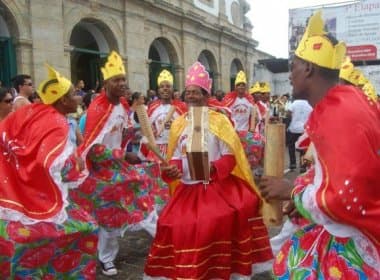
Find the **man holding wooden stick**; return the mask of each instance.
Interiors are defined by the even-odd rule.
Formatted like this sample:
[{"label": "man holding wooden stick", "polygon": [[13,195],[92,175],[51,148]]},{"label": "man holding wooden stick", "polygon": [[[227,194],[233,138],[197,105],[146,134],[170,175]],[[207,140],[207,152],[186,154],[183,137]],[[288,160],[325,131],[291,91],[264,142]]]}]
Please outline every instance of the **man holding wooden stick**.
[{"label": "man holding wooden stick", "polygon": [[148,109],[148,113],[149,119],[152,125],[153,130],[157,145],[163,155],[166,155],[167,150],[168,138],[169,131],[172,121],[187,111],[186,103],[173,99],[173,89],[174,77],[168,70],[164,69],[159,75],[157,80],[158,88],[158,93],[159,99],[154,101],[150,103]]},{"label": "man holding wooden stick", "polygon": [[307,172],[314,172],[313,176],[308,177],[295,187],[288,181],[271,177],[262,178],[260,186],[265,199],[292,200],[293,208],[284,209],[290,212],[295,210],[309,222],[293,234],[285,243],[278,254],[273,267],[274,275],[279,279],[380,279],[380,188],[380,114],[375,103],[369,101],[362,91],[350,85],[338,85],[340,68],[345,56],[346,48],[344,43],[339,42],[324,30],[324,23],[320,12],[316,12],[309,20],[304,36],[300,42],[291,65],[290,80],[293,86],[293,97],[297,99],[306,99],[314,109],[306,125],[306,131],[312,144],[314,166]]}]

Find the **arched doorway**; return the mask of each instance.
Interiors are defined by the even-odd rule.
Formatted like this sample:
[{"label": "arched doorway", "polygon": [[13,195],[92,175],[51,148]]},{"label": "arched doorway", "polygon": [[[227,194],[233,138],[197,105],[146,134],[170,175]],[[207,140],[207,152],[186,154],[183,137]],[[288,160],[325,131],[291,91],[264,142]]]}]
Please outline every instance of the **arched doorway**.
[{"label": "arched doorway", "polygon": [[230,90],[234,90],[235,85],[234,85],[237,73],[242,70],[244,71],[242,64],[240,60],[235,58],[232,62],[231,64],[230,71]]},{"label": "arched doorway", "polygon": [[216,79],[217,67],[216,61],[214,56],[211,52],[207,50],[203,50],[198,57],[198,61],[205,66],[206,70],[208,71],[210,76],[212,79],[212,92],[214,92],[216,83]]},{"label": "arched doorway", "polygon": [[108,54],[112,50],[117,50],[117,44],[111,30],[101,21],[93,19],[83,19],[74,26],[70,38],[70,44],[73,48],[71,52],[71,78],[74,84],[79,80],[83,80],[85,84],[85,90],[96,89],[102,82],[102,77],[100,69],[104,64]]},{"label": "arched doorway", "polygon": [[150,89],[157,89],[157,79],[160,72],[164,69],[166,69],[172,73],[174,77],[174,85],[176,85],[175,69],[174,65],[178,63],[178,59],[175,50],[170,41],[165,38],[156,38],[150,46],[149,51],[148,57],[150,62],[149,65],[149,85]]},{"label": "arched doorway", "polygon": [[6,6],[0,3],[0,81],[2,82],[2,86],[10,87],[12,83],[11,82],[11,78],[15,76],[17,73],[15,48],[13,42],[13,38],[10,34],[14,36],[18,36],[18,31],[17,26],[14,19],[9,11]]}]

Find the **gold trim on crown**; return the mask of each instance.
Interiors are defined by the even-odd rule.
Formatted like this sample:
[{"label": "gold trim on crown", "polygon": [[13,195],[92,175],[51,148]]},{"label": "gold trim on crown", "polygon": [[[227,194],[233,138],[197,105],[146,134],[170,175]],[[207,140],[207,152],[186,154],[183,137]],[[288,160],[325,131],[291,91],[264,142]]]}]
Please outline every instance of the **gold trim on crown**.
[{"label": "gold trim on crown", "polygon": [[45,64],[48,71],[48,78],[40,83],[37,92],[39,96],[44,104],[52,104],[62,97],[67,94],[72,86],[72,82],[63,76],[51,66],[47,64]]},{"label": "gold trim on crown", "polygon": [[324,67],[329,69],[333,69],[337,70],[341,68],[346,52],[346,47],[344,43],[340,41],[335,47],[327,36],[326,38],[326,33],[324,29],[324,22],[322,18],[321,11],[317,11],[314,15],[310,17],[306,30],[295,52],[296,56],[306,61],[311,62],[319,66]]},{"label": "gold trim on crown", "polygon": [[249,88],[249,93],[252,94],[258,93],[262,92],[259,90],[261,89],[260,86],[259,82],[257,82]]},{"label": "gold trim on crown", "polygon": [[125,69],[124,64],[121,57],[116,51],[112,51],[109,55],[105,64],[101,69],[101,71],[103,75],[103,80],[107,80],[115,76],[121,75],[125,75],[126,73]]},{"label": "gold trim on crown", "polygon": [[165,69],[161,71],[157,79],[157,84],[158,86],[164,81],[166,81],[169,82],[172,86],[174,82],[174,79],[173,75],[167,70]]},{"label": "gold trim on crown", "polygon": [[238,72],[235,80],[235,86],[242,83],[247,84],[247,80],[246,75],[242,70]]}]

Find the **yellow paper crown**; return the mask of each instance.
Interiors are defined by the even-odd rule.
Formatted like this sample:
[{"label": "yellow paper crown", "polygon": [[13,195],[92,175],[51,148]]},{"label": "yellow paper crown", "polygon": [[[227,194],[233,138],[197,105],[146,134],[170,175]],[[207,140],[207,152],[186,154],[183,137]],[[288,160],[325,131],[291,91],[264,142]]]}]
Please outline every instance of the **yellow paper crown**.
[{"label": "yellow paper crown", "polygon": [[109,55],[105,64],[101,69],[101,71],[103,75],[103,79],[106,80],[118,75],[125,75],[126,73],[123,61],[119,54],[115,51],[112,51]]},{"label": "yellow paper crown", "polygon": [[362,72],[360,72],[360,75],[357,83],[358,85],[358,86],[362,87],[369,82],[368,80]]},{"label": "yellow paper crown", "polygon": [[339,78],[347,81],[351,83],[350,78],[354,70],[354,66],[351,61],[350,57],[347,56],[345,60],[340,69],[339,76]]},{"label": "yellow paper crown", "polygon": [[235,86],[242,83],[247,84],[247,81],[245,73],[242,70],[238,72],[235,80]]},{"label": "yellow paper crown", "polygon": [[49,65],[45,63],[45,65],[48,70],[48,78],[39,84],[37,92],[41,99],[44,104],[52,104],[62,97],[68,93],[72,85],[71,81],[62,76],[62,75]]},{"label": "yellow paper crown", "polygon": [[375,104],[378,100],[378,97],[376,93],[376,91],[372,83],[368,82],[363,86],[363,91],[367,97],[367,99],[371,102],[375,102]]},{"label": "yellow paper crown", "polygon": [[321,11],[317,11],[314,15],[310,17],[306,30],[295,52],[296,56],[304,60],[315,64],[322,67],[339,70],[344,59],[346,52],[346,47],[344,43],[340,41],[335,47],[328,37],[326,37],[326,33],[324,30],[324,23],[321,15]]},{"label": "yellow paper crown", "polygon": [[360,85],[359,84],[359,80],[362,75],[363,75],[361,71],[359,69],[355,68],[354,68],[350,76],[349,75],[349,79],[348,81],[352,84],[356,86]]},{"label": "yellow paper crown", "polygon": [[255,84],[250,87],[249,92],[251,94],[259,93],[260,91],[260,86],[259,82],[256,82]]},{"label": "yellow paper crown", "polygon": [[270,92],[271,90],[269,82],[261,82],[260,85],[260,92],[265,93]]},{"label": "yellow paper crown", "polygon": [[167,70],[165,69],[161,71],[157,79],[157,84],[160,85],[163,81],[167,81],[168,82],[172,85],[173,85],[174,79],[173,75]]}]

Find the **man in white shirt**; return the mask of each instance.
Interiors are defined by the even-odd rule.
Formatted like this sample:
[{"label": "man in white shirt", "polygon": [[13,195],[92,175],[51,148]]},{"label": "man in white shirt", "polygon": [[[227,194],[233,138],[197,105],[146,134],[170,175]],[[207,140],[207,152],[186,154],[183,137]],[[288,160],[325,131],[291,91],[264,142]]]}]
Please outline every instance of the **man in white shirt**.
[{"label": "man in white shirt", "polygon": [[[312,108],[306,100],[295,100],[289,107],[289,112],[291,120],[288,129],[288,147],[290,163],[289,170],[293,170],[297,168],[295,152],[296,152],[295,144],[297,140],[302,134],[304,131],[304,126],[309,116],[312,111]],[[301,171],[303,171],[302,168],[301,166]],[[300,151],[301,155],[302,157],[302,153]],[[302,164],[300,161],[300,165]]]}]

